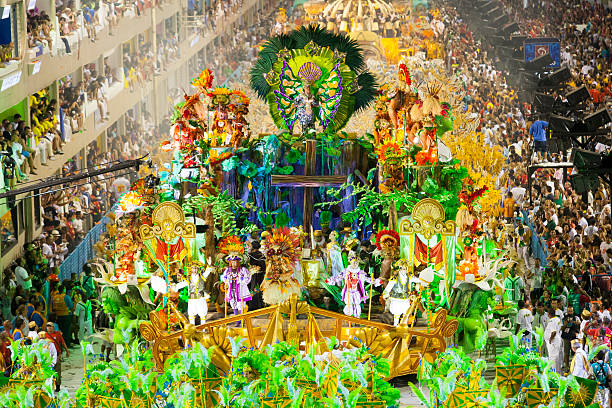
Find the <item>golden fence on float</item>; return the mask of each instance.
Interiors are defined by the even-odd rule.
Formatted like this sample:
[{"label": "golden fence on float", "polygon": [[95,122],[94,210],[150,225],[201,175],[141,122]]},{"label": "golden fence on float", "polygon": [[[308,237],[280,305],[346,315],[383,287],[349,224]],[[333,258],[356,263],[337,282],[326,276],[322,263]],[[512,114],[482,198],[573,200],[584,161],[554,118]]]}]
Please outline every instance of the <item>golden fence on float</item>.
[{"label": "golden fence on float", "polygon": [[[261,348],[279,341],[285,341],[299,345],[302,350],[309,352],[314,348],[318,355],[329,351],[326,340],[334,335],[344,348],[368,347],[371,353],[387,358],[390,362],[391,370],[389,378],[417,372],[421,359],[433,362],[439,352],[446,350],[446,339],[454,334],[458,326],[458,321],[454,319],[448,320],[446,311],[442,310],[433,315],[428,327],[408,327],[408,313],[398,327],[382,323],[354,317],[311,306],[295,296],[279,305],[269,307],[195,326],[188,323],[184,317],[180,320],[185,322],[181,330],[167,331],[166,320],[154,312],[150,313],[151,322],[142,322],[139,328],[144,339],[152,343],[152,350],[157,370],[162,371],[166,360],[174,354],[198,342],[209,349],[212,362],[222,375],[228,374],[231,366],[232,352],[230,338],[241,336],[247,340],[249,347]],[[227,327],[231,324],[241,322],[241,327]],[[321,329],[319,322],[332,323]],[[267,324],[255,324],[261,323],[262,317]],[[298,316],[306,316],[306,319],[298,319]],[[180,313],[174,309],[171,313]]]}]

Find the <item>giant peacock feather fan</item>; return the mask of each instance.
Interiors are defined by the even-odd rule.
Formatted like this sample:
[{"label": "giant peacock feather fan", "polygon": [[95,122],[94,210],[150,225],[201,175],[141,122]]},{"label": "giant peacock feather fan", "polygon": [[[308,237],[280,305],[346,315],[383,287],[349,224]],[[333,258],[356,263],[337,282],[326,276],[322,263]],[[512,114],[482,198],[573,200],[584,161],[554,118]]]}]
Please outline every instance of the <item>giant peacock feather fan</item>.
[{"label": "giant peacock feather fan", "polygon": [[337,132],[346,125],[352,114],[367,107],[375,98],[377,85],[373,75],[365,70],[363,53],[358,44],[347,36],[334,34],[315,26],[308,26],[292,32],[271,38],[263,47],[255,64],[250,73],[251,86],[259,97],[267,101],[270,114],[278,128],[293,131],[295,123],[301,123],[303,132],[319,124],[324,131]]}]

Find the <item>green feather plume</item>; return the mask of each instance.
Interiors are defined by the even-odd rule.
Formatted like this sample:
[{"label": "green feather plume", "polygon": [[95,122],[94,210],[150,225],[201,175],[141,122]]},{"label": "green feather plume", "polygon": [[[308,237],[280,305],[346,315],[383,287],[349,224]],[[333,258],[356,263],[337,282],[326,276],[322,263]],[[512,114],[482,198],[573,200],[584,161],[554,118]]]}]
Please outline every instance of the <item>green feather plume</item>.
[{"label": "green feather plume", "polygon": [[[280,128],[287,128],[286,124],[279,111],[274,92],[280,86],[271,80],[273,86],[267,81],[265,75],[274,74],[277,80],[282,71],[283,63],[278,53],[284,50],[289,51],[286,58],[288,64],[295,74],[304,62],[311,60],[323,70],[325,76],[315,86],[320,86],[337,62],[338,54],[342,54],[344,58],[339,68],[342,79],[343,93],[332,120],[329,124],[328,129],[333,132],[341,130],[346,124],[354,112],[364,109],[373,101],[377,90],[377,86],[374,76],[370,73],[365,71],[365,65],[363,52],[356,41],[345,35],[335,34],[316,26],[308,26],[289,33],[270,38],[265,44],[259,54],[258,58],[250,72],[250,83],[251,87],[261,99],[265,99],[268,103],[270,113],[276,125]],[[317,52],[312,54],[306,50],[311,42],[322,48]]]}]

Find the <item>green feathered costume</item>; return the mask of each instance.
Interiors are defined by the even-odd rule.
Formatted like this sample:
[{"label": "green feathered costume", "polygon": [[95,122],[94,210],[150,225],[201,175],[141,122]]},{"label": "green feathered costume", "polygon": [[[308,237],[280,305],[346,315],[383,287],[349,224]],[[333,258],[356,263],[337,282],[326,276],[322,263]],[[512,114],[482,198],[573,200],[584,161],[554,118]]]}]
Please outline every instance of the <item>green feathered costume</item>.
[{"label": "green feathered costume", "polygon": [[292,131],[296,122],[301,124],[302,133],[307,133],[319,123],[323,131],[336,132],[344,127],[353,113],[367,107],[374,99],[376,88],[375,79],[370,73],[366,72],[362,52],[355,41],[344,35],[337,35],[314,26],[301,28],[289,34],[271,38],[264,46],[251,72],[251,86],[261,98],[267,100],[271,116],[278,128]]}]

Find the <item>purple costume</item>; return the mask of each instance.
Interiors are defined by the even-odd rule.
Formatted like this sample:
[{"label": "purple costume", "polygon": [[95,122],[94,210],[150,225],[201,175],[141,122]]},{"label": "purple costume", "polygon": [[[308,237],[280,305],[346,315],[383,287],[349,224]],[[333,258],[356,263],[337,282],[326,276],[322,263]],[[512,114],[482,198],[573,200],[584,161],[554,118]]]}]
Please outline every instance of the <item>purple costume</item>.
[{"label": "purple costume", "polygon": [[227,267],[224,271],[220,278],[223,283],[227,286],[228,290],[226,294],[226,301],[229,302],[235,314],[239,314],[243,312],[246,302],[252,299],[248,286],[251,279],[251,275],[248,269],[242,266],[241,265],[238,269]]}]

